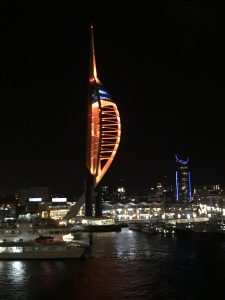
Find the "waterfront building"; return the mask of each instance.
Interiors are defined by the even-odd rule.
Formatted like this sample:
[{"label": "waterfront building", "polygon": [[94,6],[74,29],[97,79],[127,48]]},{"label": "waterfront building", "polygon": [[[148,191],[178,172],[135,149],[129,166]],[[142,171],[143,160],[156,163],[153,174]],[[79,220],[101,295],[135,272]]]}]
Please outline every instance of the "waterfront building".
[{"label": "waterfront building", "polygon": [[28,215],[28,218],[32,218],[32,216],[37,216],[38,214],[40,205],[48,205],[50,197],[49,188],[44,186],[32,186],[34,187],[29,187],[21,189],[18,189],[15,195],[15,197],[17,201],[16,214],[17,216],[21,215],[25,216]]},{"label": "waterfront building", "polygon": [[[107,218],[112,218],[121,222],[140,221],[149,221],[153,222],[158,221],[174,223],[179,222],[190,222],[209,219],[225,219],[225,210],[224,201],[212,204],[190,202],[184,203],[178,203],[170,202],[165,199],[161,198],[161,201],[149,201],[149,199],[145,197],[139,197],[135,201],[131,200],[124,202],[111,203],[107,201],[103,201],[102,206],[102,217],[96,219],[105,223]],[[33,219],[38,217],[57,220],[61,222],[65,221],[65,216],[73,204],[68,202],[63,205],[56,206],[49,202],[50,203],[38,203],[38,213],[32,215],[32,211],[28,211],[26,215],[20,215],[18,219]],[[87,222],[84,220],[90,220],[95,218],[85,216],[85,208],[83,205],[74,219],[70,220],[70,223],[75,223],[78,221]]]},{"label": "waterfront building", "polygon": [[191,176],[190,171],[188,166],[189,160],[189,158],[185,159],[185,160],[180,157],[177,155],[175,155],[176,161],[176,200],[180,203],[184,203],[191,202],[192,200],[192,195],[191,180]]}]

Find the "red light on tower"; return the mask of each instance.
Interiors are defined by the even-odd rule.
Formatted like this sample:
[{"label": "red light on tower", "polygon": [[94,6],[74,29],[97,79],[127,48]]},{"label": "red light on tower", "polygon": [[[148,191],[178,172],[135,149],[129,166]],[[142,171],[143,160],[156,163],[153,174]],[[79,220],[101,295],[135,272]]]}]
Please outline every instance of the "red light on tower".
[{"label": "red light on tower", "polygon": [[95,82],[95,78],[93,77],[92,76],[89,80],[90,84],[91,83]]}]

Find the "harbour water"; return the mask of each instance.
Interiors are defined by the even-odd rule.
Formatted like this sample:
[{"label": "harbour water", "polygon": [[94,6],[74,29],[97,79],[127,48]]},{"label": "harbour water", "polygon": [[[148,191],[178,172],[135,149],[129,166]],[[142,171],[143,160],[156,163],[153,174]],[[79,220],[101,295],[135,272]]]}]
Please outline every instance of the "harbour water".
[{"label": "harbour water", "polygon": [[175,236],[169,237],[152,236],[145,233],[132,231],[124,227],[121,232],[101,233],[93,233],[93,239],[92,250],[86,258],[74,260],[36,261],[0,261],[0,299],[9,300],[63,299],[63,300],[78,299],[142,299],[159,300],[164,299],[168,300],[187,299],[225,299],[225,241],[212,238],[188,239],[179,239]]}]

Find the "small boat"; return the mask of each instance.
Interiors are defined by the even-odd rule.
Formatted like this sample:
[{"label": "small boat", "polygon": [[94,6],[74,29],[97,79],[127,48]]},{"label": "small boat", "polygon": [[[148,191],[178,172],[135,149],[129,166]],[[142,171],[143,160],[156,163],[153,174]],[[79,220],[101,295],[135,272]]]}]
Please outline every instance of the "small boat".
[{"label": "small boat", "polygon": [[151,235],[158,235],[160,232],[158,227],[150,223],[146,223],[144,227],[142,228],[142,232],[147,233]]},{"label": "small boat", "polygon": [[176,226],[171,224],[166,223],[168,224],[164,224],[161,226],[160,233],[162,237],[173,237],[175,234],[175,230]]},{"label": "small boat", "polygon": [[132,222],[130,223],[129,224],[129,230],[136,231],[142,231],[144,224],[136,222]]}]

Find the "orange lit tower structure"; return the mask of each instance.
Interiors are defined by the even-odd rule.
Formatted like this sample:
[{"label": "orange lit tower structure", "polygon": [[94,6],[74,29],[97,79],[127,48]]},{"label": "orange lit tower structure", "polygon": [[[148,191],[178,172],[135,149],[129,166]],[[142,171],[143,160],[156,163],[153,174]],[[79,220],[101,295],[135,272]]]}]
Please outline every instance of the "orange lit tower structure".
[{"label": "orange lit tower structure", "polygon": [[93,213],[92,208],[94,202],[95,204],[95,211],[98,216],[100,210],[99,207],[100,203],[96,203],[94,200],[94,190],[109,168],[115,156],[120,142],[121,132],[121,125],[119,111],[109,92],[104,87],[97,76],[94,42],[93,27],[91,24],[91,52],[90,71],[89,84],[88,107],[87,136],[87,142],[86,165],[87,171],[85,195],[85,216],[90,217]]}]

